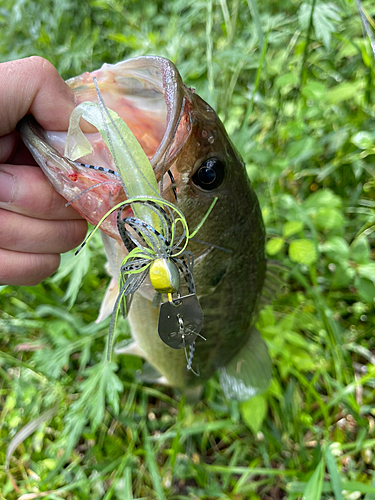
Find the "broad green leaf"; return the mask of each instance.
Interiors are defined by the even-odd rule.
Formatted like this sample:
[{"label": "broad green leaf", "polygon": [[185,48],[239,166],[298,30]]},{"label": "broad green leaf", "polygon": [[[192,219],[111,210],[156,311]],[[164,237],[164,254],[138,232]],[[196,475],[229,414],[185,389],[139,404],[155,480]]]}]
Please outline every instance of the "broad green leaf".
[{"label": "broad green leaf", "polygon": [[[375,500],[375,492],[374,490],[374,492],[368,492],[364,498],[364,500]],[[374,479],[372,479],[372,483],[371,485],[374,489],[375,490],[375,481]]]},{"label": "broad green leaf", "polygon": [[298,84],[299,80],[297,74],[295,73],[289,72],[291,73],[287,73],[283,74],[276,78],[275,82],[276,86],[280,88],[286,86],[292,85],[294,86]]},{"label": "broad green leaf", "polygon": [[267,242],[266,246],[266,250],[269,255],[274,255],[278,253],[282,248],[284,244],[284,239],[280,237],[276,237],[278,238],[273,238]]},{"label": "broad green leaf", "polygon": [[284,238],[288,238],[290,236],[299,232],[303,229],[304,225],[302,221],[288,221],[290,222],[286,222],[283,226],[283,234]]},{"label": "broad green leaf", "polygon": [[360,131],[351,137],[351,142],[357,147],[363,150],[365,150],[371,148],[375,146],[374,139],[373,135],[366,131]]},{"label": "broad green leaf", "polygon": [[267,401],[265,395],[257,395],[246,401],[241,404],[241,414],[246,424],[251,430],[255,435],[259,432],[262,426],[265,417],[267,413]]},{"label": "broad green leaf", "polygon": [[355,176],[356,179],[359,179],[363,172],[363,163],[358,159],[359,160],[355,160],[352,165],[353,172]]},{"label": "broad green leaf", "polygon": [[347,490],[348,491],[365,493],[370,494],[375,494],[375,486],[370,485],[359,481],[342,481],[342,486],[343,490]]},{"label": "broad green leaf", "polygon": [[303,207],[307,209],[317,209],[322,207],[333,208],[340,208],[342,205],[342,199],[331,190],[329,189],[320,189],[309,196],[303,203]]},{"label": "broad green leaf", "polygon": [[305,239],[299,239],[291,242],[289,249],[289,255],[291,260],[298,263],[302,264],[309,265],[316,261],[317,257],[317,252],[314,244],[311,240]]},{"label": "broad green leaf", "polygon": [[326,230],[330,230],[342,227],[344,223],[344,218],[340,211],[334,208],[327,208],[323,207],[318,210],[313,216],[313,221],[318,229]]},{"label": "broad green leaf", "polygon": [[343,237],[338,236],[334,236],[328,239],[323,243],[319,245],[319,250],[327,254],[328,257],[335,261],[346,261],[349,256],[349,246],[347,242]]},{"label": "broad green leaf", "polygon": [[375,263],[368,263],[370,264],[366,264],[360,265],[358,267],[358,274],[362,277],[371,280],[375,285]]},{"label": "broad green leaf", "polygon": [[306,352],[302,352],[302,351],[297,349],[293,349],[293,354],[292,358],[293,362],[298,370],[301,371],[311,371],[315,369],[316,367],[316,363],[312,358],[310,353]]},{"label": "broad green leaf", "polygon": [[324,459],[323,456],[306,486],[303,493],[302,500],[321,500],[322,489],[323,485],[324,471]]},{"label": "broad green leaf", "polygon": [[291,331],[289,332],[285,332],[284,337],[289,343],[297,347],[307,348],[308,347],[308,343],[307,342],[302,335],[296,332]]},{"label": "broad green leaf", "polygon": [[328,99],[331,104],[340,104],[340,103],[361,95],[361,90],[363,86],[361,82],[351,83],[347,83],[345,82],[338,85],[332,89],[328,91],[327,96]]},{"label": "broad green leaf", "polygon": [[357,289],[358,294],[362,301],[373,303],[375,296],[375,283],[372,281],[366,278],[362,278],[358,276],[356,276],[354,284]]},{"label": "broad green leaf", "polygon": [[370,258],[370,246],[367,237],[363,235],[361,235],[354,240],[350,247],[350,258],[359,264],[363,264],[367,263]]},{"label": "broad green leaf", "polygon": [[303,87],[302,92],[302,94],[308,99],[313,100],[320,101],[324,100],[326,93],[326,87],[322,83],[315,81],[311,81],[313,82],[309,82]]},{"label": "broad green leaf", "polygon": [[338,256],[335,261],[336,263],[336,269],[333,275],[332,288],[337,290],[337,289],[345,287],[349,287],[352,281],[355,276],[355,272],[354,268],[349,266],[346,262],[340,262],[340,257]]},{"label": "broad green leaf", "polygon": [[299,81],[298,77],[296,73],[288,73],[278,77],[275,81],[275,85],[280,89],[280,94],[283,96],[287,95],[294,88],[298,85]]},{"label": "broad green leaf", "polygon": [[[329,153],[338,151],[342,148],[346,141],[349,135],[349,131],[345,125],[337,130],[332,131],[327,137],[329,145]],[[320,178],[322,178],[320,173]]]}]

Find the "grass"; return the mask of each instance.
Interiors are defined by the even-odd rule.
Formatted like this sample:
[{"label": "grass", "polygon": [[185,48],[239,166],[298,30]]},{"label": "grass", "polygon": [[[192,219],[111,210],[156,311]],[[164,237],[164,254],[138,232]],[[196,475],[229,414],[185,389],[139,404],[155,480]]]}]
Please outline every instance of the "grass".
[{"label": "grass", "polygon": [[[74,262],[68,253],[58,274],[35,287],[7,287],[0,290],[0,465],[0,499],[173,499],[330,499],[375,500],[374,306],[375,288],[374,238],[375,219],[374,140],[374,59],[354,2],[343,0],[331,3],[216,1],[130,2],[94,0],[79,4],[65,0],[42,2],[3,0],[0,9],[0,61],[36,54],[49,58],[65,78],[138,54],[159,54],[174,60],[185,81],[216,108],[243,157],[260,200],[268,234],[267,255],[284,263],[288,270],[286,284],[278,298],[261,312],[258,326],[269,347],[274,365],[274,376],[268,393],[241,404],[225,400],[216,376],[206,384],[203,401],[191,406],[173,390],[143,385],[135,380],[140,361],[129,356],[116,358],[116,364],[102,364],[108,325],[94,323],[108,279],[103,270],[105,259],[98,239],[91,240],[89,251]],[[59,412],[18,446],[10,462],[10,478],[5,469],[5,452],[12,438],[25,425],[56,404]],[[369,0],[362,5],[371,20],[375,7]],[[129,334],[126,322],[119,326],[123,337]]]}]

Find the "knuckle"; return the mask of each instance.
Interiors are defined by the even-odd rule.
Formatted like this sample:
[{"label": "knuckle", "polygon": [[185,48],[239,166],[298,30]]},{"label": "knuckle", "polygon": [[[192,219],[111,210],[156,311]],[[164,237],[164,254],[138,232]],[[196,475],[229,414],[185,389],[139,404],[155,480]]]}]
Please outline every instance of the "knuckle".
[{"label": "knuckle", "polygon": [[25,270],[24,271],[22,277],[22,281],[21,285],[28,286],[36,286],[54,273],[58,269],[60,262],[60,254],[23,254],[26,255],[25,261],[23,266]]},{"label": "knuckle", "polygon": [[77,247],[83,240],[86,234],[87,230],[87,223],[84,221],[75,220],[75,221],[70,220],[68,221],[64,221],[64,228],[61,234],[61,239],[64,244],[64,251],[68,251],[72,249]]},{"label": "knuckle", "polygon": [[[47,84],[52,83],[61,78],[56,68],[46,59],[42,57],[38,56],[32,56],[28,58],[29,62],[28,73],[32,74],[32,88],[34,93],[36,89],[39,93]],[[29,92],[29,87],[25,85],[23,91],[27,98],[27,92]],[[37,94],[35,94],[33,99],[37,98]]]},{"label": "knuckle", "polygon": [[0,285],[5,285],[9,284],[9,276],[10,266],[9,259],[5,254],[4,256],[4,252],[0,250]]},{"label": "knuckle", "polygon": [[38,276],[36,276],[37,284],[39,283],[56,272],[60,264],[60,254],[49,254],[47,255],[43,255],[43,261],[42,265],[39,270]]},{"label": "knuckle", "polygon": [[56,191],[50,187],[48,183],[45,183],[45,188],[43,193],[44,195],[43,201],[43,205],[42,209],[48,218],[52,218],[54,214],[59,213],[64,203],[64,201],[60,195]]},{"label": "knuckle", "polygon": [[81,220],[83,221],[72,221],[73,226],[72,237],[71,235],[72,248],[76,247],[82,242],[86,235],[87,231],[87,225],[86,221]]},{"label": "knuckle", "polygon": [[0,212],[0,243],[1,247],[6,248],[12,249],[17,247],[19,243],[20,233],[18,229],[19,227],[15,222],[13,213],[7,210],[1,209]]},{"label": "knuckle", "polygon": [[28,59],[33,66],[34,69],[43,73],[51,73],[55,74],[57,71],[53,65],[46,59],[40,56],[32,56],[28,58]]},{"label": "knuckle", "polygon": [[21,187],[19,195],[23,198],[19,201],[28,212],[45,219],[53,219],[56,215],[60,213],[65,201],[50,185],[41,169],[32,167],[30,167],[20,173],[20,181]]}]

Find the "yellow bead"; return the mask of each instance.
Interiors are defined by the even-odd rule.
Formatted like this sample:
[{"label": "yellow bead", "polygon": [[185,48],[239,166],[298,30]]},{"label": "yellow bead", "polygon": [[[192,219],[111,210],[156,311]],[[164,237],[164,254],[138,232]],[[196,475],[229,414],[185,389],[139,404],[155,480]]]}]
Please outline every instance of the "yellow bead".
[{"label": "yellow bead", "polygon": [[180,284],[180,279],[179,272],[175,264],[171,261],[167,259],[157,259],[151,264],[149,273],[151,284],[156,291],[160,293],[174,293],[178,292]]}]

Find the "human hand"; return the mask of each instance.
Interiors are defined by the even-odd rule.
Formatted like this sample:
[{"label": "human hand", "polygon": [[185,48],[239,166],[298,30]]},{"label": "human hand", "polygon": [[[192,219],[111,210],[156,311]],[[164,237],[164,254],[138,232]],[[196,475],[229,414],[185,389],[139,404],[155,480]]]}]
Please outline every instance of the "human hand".
[{"label": "human hand", "polygon": [[65,207],[66,200],[59,195],[50,185],[23,144],[15,128],[19,120],[27,114],[31,113],[42,127],[48,130],[67,130],[71,113],[75,106],[73,93],[60,76],[55,68],[45,59],[37,56],[0,64],[0,257],[0,284],[19,285],[35,285],[56,271],[60,262],[60,254],[78,246],[84,238],[87,230],[87,224],[72,207]]}]

